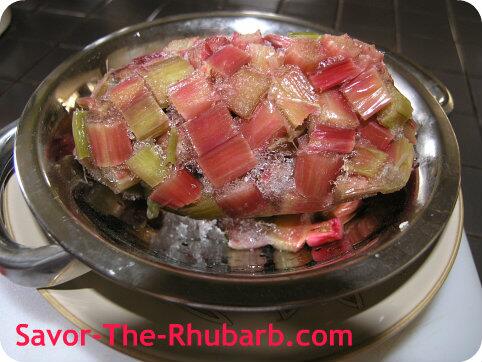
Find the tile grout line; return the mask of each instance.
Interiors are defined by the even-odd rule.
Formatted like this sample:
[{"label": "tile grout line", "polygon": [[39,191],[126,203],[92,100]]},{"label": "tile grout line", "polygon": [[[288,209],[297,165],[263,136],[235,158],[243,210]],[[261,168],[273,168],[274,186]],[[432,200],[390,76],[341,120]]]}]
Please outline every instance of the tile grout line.
[{"label": "tile grout line", "polygon": [[401,35],[400,30],[401,32],[400,25],[400,11],[399,6],[400,8],[399,0],[393,0],[394,15],[395,29],[395,48],[396,52],[401,53],[402,49],[401,44]]},{"label": "tile grout line", "polygon": [[336,14],[334,25],[334,29],[338,31],[340,30],[341,26],[342,17],[343,13],[343,8],[344,0],[338,0]]},{"label": "tile grout line", "polygon": [[[480,118],[479,113],[476,106],[475,99],[472,88],[471,84],[465,64],[465,60],[464,55],[461,48],[461,45],[458,41],[458,33],[455,25],[455,21],[454,12],[450,0],[446,0],[446,4],[448,13],[448,19],[450,28],[457,53],[467,87],[468,87],[470,100],[472,104],[472,108],[474,112],[475,116],[479,123]],[[479,135],[479,139],[482,139],[482,134],[480,125],[477,129]]]}]

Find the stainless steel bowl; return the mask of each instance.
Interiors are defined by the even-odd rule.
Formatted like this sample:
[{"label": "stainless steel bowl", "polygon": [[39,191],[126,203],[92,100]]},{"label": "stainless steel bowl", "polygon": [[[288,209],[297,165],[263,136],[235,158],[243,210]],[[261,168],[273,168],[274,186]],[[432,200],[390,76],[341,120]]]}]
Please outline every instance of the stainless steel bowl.
[{"label": "stainless steel bowl", "polygon": [[[93,43],[55,69],[42,83],[30,99],[18,123],[15,142],[15,171],[25,198],[38,221],[52,241],[52,245],[37,249],[22,248],[4,234],[0,246],[0,263],[5,274],[16,282],[37,287],[51,285],[58,281],[59,273],[77,259],[102,275],[130,288],[140,290],[166,300],[214,309],[263,310],[292,307],[318,301],[329,300],[370,287],[398,273],[415,260],[434,243],[449,218],[456,201],[460,179],[460,163],[457,142],[444,110],[450,111],[452,106],[450,94],[440,82],[409,62],[391,53],[386,53],[386,62],[397,85],[412,102],[415,120],[420,124],[417,148],[418,164],[407,187],[393,198],[373,199],[373,213],[381,220],[380,227],[367,238],[361,240],[347,253],[326,263],[308,262],[294,269],[277,270],[269,263],[270,251],[256,251],[235,256],[236,266],[230,265],[230,250],[223,244],[197,245],[195,258],[193,249],[188,246],[175,254],[147,246],[122,227],[91,212],[74,189],[80,178],[71,157],[61,157],[70,128],[67,110],[71,108],[76,96],[88,93],[88,87],[106,71],[106,67],[118,67],[137,56],[159,47],[172,39],[188,36],[260,30],[265,33],[285,33],[293,31],[335,32],[297,19],[277,15],[251,12],[237,13],[220,12],[205,14],[191,14],[166,18],[126,28]],[[13,123],[4,130],[0,139],[0,161],[4,165],[3,180],[9,175],[15,127]]]}]

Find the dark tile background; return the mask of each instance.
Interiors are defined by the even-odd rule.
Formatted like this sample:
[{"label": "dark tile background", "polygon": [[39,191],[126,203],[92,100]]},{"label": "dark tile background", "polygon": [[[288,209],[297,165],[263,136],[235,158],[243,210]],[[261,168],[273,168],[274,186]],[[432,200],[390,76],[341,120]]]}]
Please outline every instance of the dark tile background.
[{"label": "dark tile background", "polygon": [[229,10],[253,10],[275,12],[298,17],[346,32],[363,40],[376,43],[390,50],[401,53],[430,70],[446,84],[454,95],[455,108],[450,117],[459,141],[463,167],[462,180],[465,208],[465,227],[479,271],[482,273],[482,29],[480,17],[472,6],[464,2],[453,0],[43,0],[27,0],[13,5],[13,18],[11,26],[0,39],[0,127],[18,117],[30,95],[39,83],[56,65],[82,47],[100,37],[127,25],[175,14],[200,11]]}]

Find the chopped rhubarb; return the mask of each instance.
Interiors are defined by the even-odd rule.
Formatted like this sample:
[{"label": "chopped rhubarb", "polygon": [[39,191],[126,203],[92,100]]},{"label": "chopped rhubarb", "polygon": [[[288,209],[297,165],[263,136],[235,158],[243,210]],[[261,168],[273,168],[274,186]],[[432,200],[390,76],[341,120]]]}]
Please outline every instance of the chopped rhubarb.
[{"label": "chopped rhubarb", "polygon": [[313,247],[317,247],[323,244],[337,240],[340,240],[343,236],[343,225],[339,218],[332,218],[332,219],[316,224],[316,228],[310,231],[307,236],[306,242],[308,246]]},{"label": "chopped rhubarb", "polygon": [[132,153],[132,146],[128,134],[127,129],[123,121],[119,120],[114,120],[109,123],[97,123],[91,122],[87,123],[87,132],[95,165],[99,167],[115,166],[119,165],[128,159]]},{"label": "chopped rhubarb", "polygon": [[295,182],[297,191],[305,197],[319,199],[323,197],[330,192],[333,183],[340,171],[343,163],[340,155],[328,153],[310,153],[302,151],[298,153],[295,163]]},{"label": "chopped rhubarb", "polygon": [[416,136],[418,128],[418,125],[411,119],[405,123],[404,128],[404,135],[412,144],[416,144]]},{"label": "chopped rhubarb", "polygon": [[179,39],[176,39],[169,42],[163,50],[167,53],[173,53],[177,54],[189,48],[194,45],[199,38],[200,37],[194,36],[196,37],[191,37]]},{"label": "chopped rhubarb", "polygon": [[217,203],[226,214],[232,217],[247,217],[268,206],[267,201],[263,200],[263,196],[257,186],[253,182],[247,183],[241,182],[225,191],[221,195],[216,198]]},{"label": "chopped rhubarb", "polygon": [[198,162],[203,171],[205,176],[211,181],[214,186],[218,188],[231,181],[243,175],[256,166],[257,162],[250,148],[248,143],[243,136],[238,134],[199,158]]},{"label": "chopped rhubarb", "polygon": [[303,39],[314,39],[318,40],[323,38],[323,35],[318,33],[312,32],[291,32],[287,34],[291,38],[293,38],[298,39],[296,38]]},{"label": "chopped rhubarb", "polygon": [[274,77],[270,92],[270,96],[292,124],[294,127],[301,125],[306,118],[311,114],[319,110],[319,106],[313,89],[308,80],[298,67],[292,66],[283,67],[281,73]]},{"label": "chopped rhubarb", "polygon": [[276,249],[291,252],[298,252],[304,245],[310,229],[309,219],[302,215],[284,215],[278,217],[274,220],[275,228],[268,235],[270,242]]},{"label": "chopped rhubarb", "polygon": [[179,134],[177,129],[176,127],[172,127],[169,132],[167,149],[166,162],[172,165],[176,165],[177,155],[177,147],[179,138]]},{"label": "chopped rhubarb", "polygon": [[250,34],[241,34],[237,32],[234,32],[232,38],[232,44],[237,47],[243,50],[245,50],[249,43],[250,44],[261,44],[263,43],[263,39],[260,31],[259,30],[255,32]]},{"label": "chopped rhubarb", "polygon": [[377,176],[381,168],[385,163],[388,157],[387,153],[381,151],[375,148],[360,146],[355,147],[355,154],[349,160],[346,164],[347,170],[351,173],[353,173],[371,178]]},{"label": "chopped rhubarb", "polygon": [[375,194],[380,191],[377,183],[374,183],[372,179],[369,179],[363,176],[355,175],[351,175],[338,178],[335,183],[334,194],[336,202],[341,202],[353,200],[357,198],[361,198],[371,196]]},{"label": "chopped rhubarb", "polygon": [[75,146],[75,154],[78,159],[82,159],[88,157],[90,157],[89,142],[86,129],[86,120],[88,113],[87,111],[76,109],[73,114],[72,123],[72,130]]},{"label": "chopped rhubarb", "polygon": [[162,206],[166,206],[177,209],[195,202],[201,198],[202,184],[186,170],[182,169],[171,175],[168,179],[164,181],[155,188],[149,197],[151,200],[156,202]]},{"label": "chopped rhubarb", "polygon": [[318,102],[321,108],[320,114],[315,117],[317,122],[329,126],[344,128],[357,128],[359,124],[358,117],[351,109],[343,95],[337,90],[330,90],[319,95]]},{"label": "chopped rhubarb", "polygon": [[146,87],[141,77],[136,76],[124,81],[110,90],[109,98],[123,114],[130,128],[138,140],[142,140],[151,137],[157,137],[166,131],[168,127],[168,120],[166,115],[156,102],[154,98]]},{"label": "chopped rhubarb", "polygon": [[373,45],[369,45],[358,40],[352,38],[345,34],[340,36],[325,34],[322,40],[323,45],[329,55],[334,57],[339,56],[353,58],[358,66],[362,69],[366,69],[372,65],[378,65],[382,64],[383,57],[383,53],[377,50]]},{"label": "chopped rhubarb", "polygon": [[197,42],[190,48],[185,51],[185,56],[189,61],[192,66],[196,69],[201,68],[205,61],[212,53],[205,40],[204,39]]},{"label": "chopped rhubarb", "polygon": [[116,193],[122,192],[136,184],[141,180],[134,174],[124,165],[119,166],[113,167],[103,169],[103,176],[106,181],[107,186]]},{"label": "chopped rhubarb", "polygon": [[232,116],[226,106],[222,103],[217,103],[197,117],[186,122],[183,126],[190,138],[196,152],[198,156],[202,156],[224,142],[233,137],[235,133]]},{"label": "chopped rhubarb", "polygon": [[379,149],[384,151],[387,149],[394,137],[394,136],[390,130],[380,125],[376,122],[371,121],[366,125],[360,129],[360,133],[362,137],[368,140],[371,144],[375,146]]},{"label": "chopped rhubarb", "polygon": [[310,81],[316,89],[322,92],[354,78],[361,73],[361,69],[356,66],[352,59],[349,58],[345,59],[332,58],[322,63],[319,70],[314,74],[310,76]]},{"label": "chopped rhubarb", "polygon": [[272,71],[282,65],[283,62],[282,55],[271,46],[262,44],[249,44],[246,49],[246,52],[250,55],[251,59],[251,66],[259,71],[266,72]]},{"label": "chopped rhubarb", "polygon": [[403,188],[407,183],[410,178],[412,172],[415,153],[413,145],[404,137],[393,142],[388,151],[389,157],[389,162],[394,165],[394,169],[389,169],[390,172],[381,180],[381,193],[390,193],[395,192]]},{"label": "chopped rhubarb", "polygon": [[243,118],[249,118],[259,102],[268,90],[270,83],[269,77],[253,69],[247,67],[243,67],[233,75],[229,80],[229,90],[227,94],[227,100],[229,108],[238,115]]},{"label": "chopped rhubarb", "polygon": [[322,211],[333,205],[333,194],[327,194],[321,198],[312,198],[306,197],[297,192],[293,191],[294,192],[289,192],[284,195],[281,201],[280,207],[277,213],[280,214],[291,214],[308,213],[312,213]]},{"label": "chopped rhubarb", "polygon": [[171,86],[168,91],[169,99],[179,113],[186,119],[190,119],[207,110],[212,105],[214,97],[212,86],[203,74],[195,74],[190,77],[183,80]]},{"label": "chopped rhubarb", "polygon": [[168,56],[165,51],[161,50],[134,58],[132,62],[137,65],[145,65],[167,58]]},{"label": "chopped rhubarb", "polygon": [[331,264],[342,259],[346,258],[352,254],[353,250],[352,245],[343,238],[343,239],[329,243],[323,244],[319,247],[311,250],[311,255],[313,260],[320,264],[325,265]]},{"label": "chopped rhubarb", "polygon": [[193,68],[189,62],[179,57],[173,57],[161,61],[150,64],[146,66],[140,71],[150,89],[153,93],[157,101],[161,107],[166,107],[168,104],[168,88],[175,83],[187,77],[193,72]]},{"label": "chopped rhubarb", "polygon": [[276,270],[291,270],[302,267],[306,265],[312,261],[311,253],[309,249],[301,248],[299,251],[293,252],[277,250],[274,244],[275,249],[273,253],[273,261],[275,265]]},{"label": "chopped rhubarb", "polygon": [[217,35],[216,36],[212,36],[205,39],[205,41],[211,53],[213,53],[217,52],[226,46],[230,44],[230,40],[225,36],[221,36]]},{"label": "chopped rhubarb", "polygon": [[286,127],[285,119],[281,112],[271,103],[265,100],[256,110],[252,118],[242,124],[241,131],[252,149],[255,149],[265,145],[274,138],[285,136],[287,132]]},{"label": "chopped rhubarb", "polygon": [[297,38],[292,41],[290,45],[286,50],[284,61],[285,64],[297,65],[303,72],[308,73],[314,71],[317,67],[321,60],[323,60],[326,56],[319,40],[317,39],[301,38]]},{"label": "chopped rhubarb", "polygon": [[250,57],[247,53],[242,50],[231,45],[227,45],[216,52],[210,56],[207,60],[207,62],[212,68],[215,72],[224,76],[229,76],[233,74],[250,61]]},{"label": "chopped rhubarb", "polygon": [[358,199],[356,200],[350,201],[339,204],[326,212],[326,216],[327,215],[332,218],[337,218],[344,224],[350,220],[355,215],[356,211],[361,207],[362,201]]},{"label": "chopped rhubarb", "polygon": [[380,112],[377,116],[377,121],[382,125],[388,128],[393,128],[399,126],[403,127],[407,120],[411,118],[413,109],[409,100],[397,90],[394,86],[390,86],[389,88],[392,100],[391,104]]},{"label": "chopped rhubarb", "polygon": [[133,156],[126,161],[126,163],[130,170],[151,187],[154,187],[163,181],[167,176],[169,172],[169,169],[157,150],[154,146],[146,146],[137,151]]},{"label": "chopped rhubarb", "polygon": [[341,90],[344,95],[352,106],[364,120],[366,120],[390,104],[392,98],[390,94],[387,90],[379,74],[375,69],[371,68],[371,69],[362,73],[357,77],[348,83],[342,86]]},{"label": "chopped rhubarb", "polygon": [[408,159],[413,160],[413,147],[407,138],[403,137],[393,142],[393,143],[387,151],[388,155],[388,159],[397,169]]},{"label": "chopped rhubarb", "polygon": [[309,134],[309,141],[307,147],[308,150],[312,152],[329,151],[341,153],[349,153],[354,149],[355,143],[355,130],[329,127],[322,125],[315,125]]},{"label": "chopped rhubarb", "polygon": [[188,216],[195,219],[215,219],[224,217],[224,213],[222,210],[213,198],[204,196],[194,204],[182,208],[182,209],[177,210],[180,214]]},{"label": "chopped rhubarb", "polygon": [[288,37],[276,34],[268,34],[264,36],[264,40],[265,40],[272,44],[275,48],[285,48],[289,46],[293,40]]}]

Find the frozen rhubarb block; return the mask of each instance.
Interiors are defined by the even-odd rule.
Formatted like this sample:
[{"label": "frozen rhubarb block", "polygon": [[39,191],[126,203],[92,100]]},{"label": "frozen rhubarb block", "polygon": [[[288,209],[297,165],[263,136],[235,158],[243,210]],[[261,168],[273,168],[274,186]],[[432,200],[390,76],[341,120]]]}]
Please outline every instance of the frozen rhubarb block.
[{"label": "frozen rhubarb block", "polygon": [[170,169],[161,155],[159,149],[155,146],[145,146],[140,149],[130,158],[126,162],[126,163],[130,170],[151,187],[154,187],[163,181],[168,176]]},{"label": "frozen rhubarb block", "polygon": [[186,122],[183,126],[190,139],[193,146],[198,156],[202,156],[234,136],[235,132],[233,125],[233,119],[227,107],[222,103],[218,103],[196,117]]},{"label": "frozen rhubarb block", "polygon": [[392,100],[390,105],[381,111],[377,116],[377,121],[382,125],[388,128],[393,128],[399,126],[403,127],[406,122],[412,117],[412,113],[413,109],[409,100],[399,92],[397,88],[391,85],[389,88]]},{"label": "frozen rhubarb block", "polygon": [[362,69],[355,65],[355,64],[351,58],[330,58],[321,63],[317,72],[310,76],[310,80],[314,87],[321,92],[322,92],[354,78],[361,73]]},{"label": "frozen rhubarb block", "polygon": [[224,217],[225,215],[223,211],[212,197],[206,196],[202,196],[198,201],[191,205],[182,208],[177,210],[177,212],[183,215],[188,216],[195,219],[218,219]]},{"label": "frozen rhubarb block", "polygon": [[120,193],[135,185],[140,181],[138,177],[130,171],[126,165],[121,165],[119,166],[111,167],[103,169],[103,178],[106,182],[106,184],[110,189],[116,193]]},{"label": "frozen rhubarb block", "polygon": [[311,116],[318,123],[328,126],[343,128],[357,128],[359,124],[358,117],[352,110],[344,96],[337,90],[330,90],[320,94],[318,98],[318,102],[321,108],[319,114]]},{"label": "frozen rhubarb block", "polygon": [[88,136],[95,165],[99,167],[104,167],[120,165],[130,157],[132,153],[132,148],[131,141],[129,138],[127,128],[122,120],[111,120],[109,123],[105,122],[88,122],[86,126]]},{"label": "frozen rhubarb block", "polygon": [[181,169],[172,174],[164,181],[155,188],[149,197],[149,199],[163,206],[167,206],[176,209],[192,204],[201,198],[202,184],[185,169]]},{"label": "frozen rhubarb block", "polygon": [[179,57],[172,57],[161,61],[150,64],[146,66],[140,71],[150,89],[153,93],[157,101],[161,107],[166,107],[168,104],[168,88],[175,83],[189,76],[194,70],[189,62]]},{"label": "frozen rhubarb block", "polygon": [[383,82],[379,74],[375,69],[372,68],[364,72],[354,79],[341,87],[341,91],[354,109],[364,120],[366,120],[390,104],[392,100],[392,97]]},{"label": "frozen rhubarb block", "polygon": [[205,41],[211,53],[213,53],[217,52],[226,46],[230,44],[230,40],[225,36],[219,35],[214,35],[216,36],[211,36],[206,38]]},{"label": "frozen rhubarb block", "polygon": [[320,199],[330,192],[333,182],[340,172],[343,163],[340,155],[326,152],[312,153],[302,151],[298,153],[295,162],[295,178],[296,190],[302,195],[308,198]]},{"label": "frozen rhubarb block", "polygon": [[110,90],[109,94],[109,98],[114,105],[122,112],[130,128],[138,140],[141,140],[152,137],[156,137],[164,133],[168,127],[168,121],[167,117],[145,85],[143,80],[140,76],[135,76],[117,85]]},{"label": "frozen rhubarb block", "polygon": [[232,37],[232,41],[231,41],[233,45],[243,50],[245,50],[249,43],[250,44],[261,44],[263,43],[263,39],[260,31],[259,30],[255,32],[250,34],[241,34],[237,32],[234,32]]},{"label": "frozen rhubarb block", "polygon": [[284,215],[275,218],[274,223],[274,227],[272,231],[268,233],[269,243],[275,247],[276,249],[291,252],[298,252],[304,245],[309,232],[312,226],[309,222],[309,219],[302,215]]},{"label": "frozen rhubarb block", "polygon": [[312,229],[308,234],[306,240],[307,245],[311,247],[318,247],[323,244],[334,241],[339,240],[343,237],[343,225],[338,218],[334,218],[329,220],[316,224],[316,228]]},{"label": "frozen rhubarb block", "polygon": [[377,122],[371,121],[361,128],[360,127],[360,132],[361,136],[369,141],[373,145],[379,149],[384,151],[389,147],[390,143],[394,138],[394,134],[388,129],[380,125]]},{"label": "frozen rhubarb block", "polygon": [[194,36],[196,37],[191,37],[179,39],[176,39],[171,41],[164,47],[163,51],[167,53],[171,53],[178,54],[183,51],[186,50],[194,45],[199,38],[200,37]]},{"label": "frozen rhubarb block", "polygon": [[272,85],[269,92],[269,98],[274,101],[294,127],[301,125],[306,118],[311,114],[318,111],[319,107],[315,93],[313,88],[304,74],[297,66],[285,66],[279,70],[278,74],[273,78]]},{"label": "frozen rhubarb block", "polygon": [[281,53],[275,50],[272,46],[268,45],[260,44],[248,44],[246,51],[251,57],[251,66],[259,71],[264,72],[270,72],[274,70],[283,64],[283,57]]},{"label": "frozen rhubarb block", "polygon": [[227,45],[219,50],[213,54],[207,59],[207,63],[211,66],[214,71],[219,74],[225,76],[229,76],[233,74],[250,61],[250,57],[247,53],[242,50],[231,45]]},{"label": "frozen rhubarb block", "polygon": [[304,73],[309,73],[315,70],[319,64],[326,56],[320,41],[318,39],[300,38],[295,38],[287,48],[285,53],[284,64],[289,64],[298,66]]},{"label": "frozen rhubarb block", "polygon": [[354,150],[355,142],[355,131],[356,130],[330,127],[322,125],[315,125],[309,134],[309,140],[307,148],[310,152],[315,152],[328,151],[340,153],[349,153]]},{"label": "frozen rhubarb block", "polygon": [[355,149],[354,154],[348,161],[345,166],[349,172],[360,175],[370,178],[377,176],[382,167],[386,162],[388,157],[387,153],[381,151],[373,147],[357,146]]},{"label": "frozen rhubarb block", "polygon": [[257,186],[252,182],[247,183],[245,182],[239,182],[234,185],[221,192],[221,193],[216,199],[217,203],[226,214],[232,217],[246,217],[252,215],[261,210],[269,206],[266,200],[264,200],[263,196]]},{"label": "frozen rhubarb block", "polygon": [[256,166],[257,160],[250,148],[248,143],[243,136],[238,134],[199,158],[198,162],[204,174],[214,186],[218,188],[235,179],[242,176]]},{"label": "frozen rhubarb block", "polygon": [[253,69],[247,67],[243,67],[233,75],[228,82],[228,90],[226,95],[229,108],[238,115],[243,118],[249,118],[259,102],[266,93],[270,85],[270,79],[265,75]]},{"label": "frozen rhubarb block", "polygon": [[194,117],[210,108],[214,100],[214,95],[212,85],[208,79],[204,75],[197,73],[171,86],[168,91],[169,95],[169,100],[176,109],[186,120]]},{"label": "frozen rhubarb block", "polygon": [[251,119],[244,121],[241,127],[241,131],[252,149],[258,148],[268,144],[273,139],[285,136],[287,133],[287,126],[285,118],[281,112],[269,101],[265,101],[259,105]]},{"label": "frozen rhubarb block", "polygon": [[72,130],[75,146],[75,154],[78,159],[82,159],[90,156],[89,143],[88,135],[87,137],[86,122],[88,112],[84,110],[76,109],[73,114],[72,123]]}]

